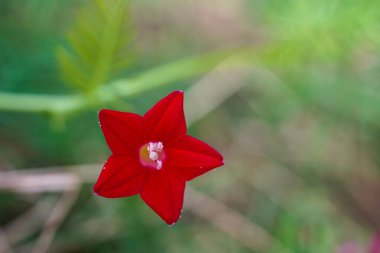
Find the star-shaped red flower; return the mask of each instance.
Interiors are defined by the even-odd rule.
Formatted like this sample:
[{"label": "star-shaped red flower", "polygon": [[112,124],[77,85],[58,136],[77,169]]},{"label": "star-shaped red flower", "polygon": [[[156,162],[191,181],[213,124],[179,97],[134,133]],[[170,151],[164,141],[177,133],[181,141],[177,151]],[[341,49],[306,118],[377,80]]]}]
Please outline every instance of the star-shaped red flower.
[{"label": "star-shaped red flower", "polygon": [[186,182],[214,168],[223,165],[223,156],[207,144],[193,137],[187,135],[186,124],[183,109],[183,91],[175,91],[161,100],[142,116],[132,113],[104,109],[100,111],[99,116],[101,128],[112,154],[106,162],[94,187],[94,192],[101,196],[111,198],[126,197],[138,194],[167,224],[174,224],[178,219],[182,209],[185,186]]}]

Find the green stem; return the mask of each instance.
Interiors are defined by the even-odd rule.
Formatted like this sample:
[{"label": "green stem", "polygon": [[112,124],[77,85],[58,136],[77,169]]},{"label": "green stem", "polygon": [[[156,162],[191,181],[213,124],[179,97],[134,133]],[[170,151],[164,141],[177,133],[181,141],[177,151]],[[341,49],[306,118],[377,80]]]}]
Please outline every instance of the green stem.
[{"label": "green stem", "polygon": [[103,85],[99,87],[93,96],[89,97],[81,94],[67,95],[50,95],[28,94],[21,94],[5,92],[0,92],[0,111],[10,111],[57,114],[64,114],[80,110],[97,103],[109,102],[122,97],[124,98],[140,94],[144,92],[164,85],[198,76],[206,72],[212,68],[228,55],[227,53],[215,53],[206,55],[188,58],[172,62],[152,69],[142,73],[136,77],[117,80],[107,85]]},{"label": "green stem", "polygon": [[0,92],[0,110],[7,111],[33,112],[36,113],[55,113],[66,112],[74,110],[84,105],[84,101],[85,101],[81,95],[49,95],[27,94],[21,94],[6,92]]}]

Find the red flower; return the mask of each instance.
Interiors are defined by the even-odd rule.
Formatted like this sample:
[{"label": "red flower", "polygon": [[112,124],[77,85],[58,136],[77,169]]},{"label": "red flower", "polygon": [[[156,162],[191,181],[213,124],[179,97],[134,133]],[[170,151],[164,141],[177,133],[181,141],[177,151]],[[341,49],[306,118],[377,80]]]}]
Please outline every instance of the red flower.
[{"label": "red flower", "polygon": [[100,111],[99,116],[101,128],[112,154],[106,162],[94,187],[94,192],[101,196],[111,198],[126,197],[138,194],[167,224],[174,224],[178,219],[182,210],[184,191],[186,182],[214,168],[223,165],[223,156],[207,144],[186,134],[186,124],[183,109],[183,91],[175,91],[161,100],[142,116],[132,113],[104,109]]}]

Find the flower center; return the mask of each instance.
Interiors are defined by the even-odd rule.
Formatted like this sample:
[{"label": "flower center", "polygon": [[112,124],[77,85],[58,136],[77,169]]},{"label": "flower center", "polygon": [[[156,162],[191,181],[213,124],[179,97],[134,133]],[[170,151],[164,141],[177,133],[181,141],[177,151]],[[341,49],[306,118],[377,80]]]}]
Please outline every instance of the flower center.
[{"label": "flower center", "polygon": [[163,146],[162,142],[149,142],[141,147],[140,152],[140,159],[141,163],[145,166],[151,167],[159,171],[162,167],[162,162],[165,157],[165,154],[163,150]]}]

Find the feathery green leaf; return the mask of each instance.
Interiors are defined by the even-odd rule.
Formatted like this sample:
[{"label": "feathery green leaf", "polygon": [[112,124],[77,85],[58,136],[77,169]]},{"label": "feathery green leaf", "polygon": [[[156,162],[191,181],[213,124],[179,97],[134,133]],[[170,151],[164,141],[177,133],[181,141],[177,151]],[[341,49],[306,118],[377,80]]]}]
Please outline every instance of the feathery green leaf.
[{"label": "feathery green leaf", "polygon": [[77,18],[67,36],[68,47],[60,46],[57,50],[57,56],[62,77],[71,85],[75,88],[85,93],[90,93],[98,86],[110,80],[112,75],[121,69],[125,69],[131,62],[130,56],[129,43],[131,39],[131,28],[129,24],[129,9],[128,1],[124,0],[115,0],[111,3],[104,0],[89,0],[77,14]]}]

